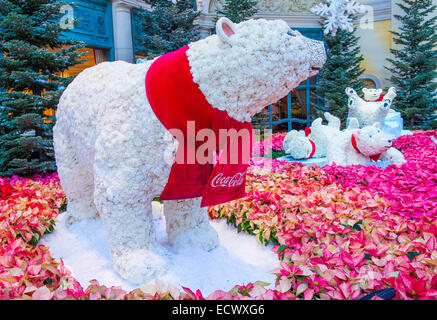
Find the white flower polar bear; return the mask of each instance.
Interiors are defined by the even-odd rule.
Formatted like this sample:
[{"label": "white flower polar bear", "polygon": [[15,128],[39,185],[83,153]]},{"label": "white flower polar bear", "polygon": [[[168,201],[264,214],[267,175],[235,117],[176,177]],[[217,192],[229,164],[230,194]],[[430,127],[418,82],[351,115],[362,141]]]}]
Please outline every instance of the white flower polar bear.
[{"label": "white flower polar bear", "polygon": [[[85,219],[100,216],[106,229],[114,268],[126,279],[134,283],[144,283],[166,271],[165,249],[156,241],[152,221],[152,199],[161,194],[168,180],[172,162],[165,160],[165,155],[174,154],[178,144],[156,117],[147,99],[144,84],[147,71],[153,61],[147,61],[141,64],[131,64],[121,61],[101,63],[80,73],[64,92],[59,103],[54,134],[55,155],[61,184],[68,198],[67,220],[69,224]],[[250,20],[236,25],[223,17],[217,23],[217,34],[190,44],[187,55],[193,79],[209,103],[215,108],[226,111],[229,116],[239,121],[250,121],[251,117],[268,105],[277,101],[305,79],[316,74],[326,60],[323,43],[303,37],[299,32],[292,31],[285,21]],[[169,245],[201,246],[208,251],[218,245],[218,236],[210,226],[205,208],[200,209],[200,198],[196,199],[165,201],[164,208]]]},{"label": "white flower polar bear", "polygon": [[377,122],[382,122],[386,117],[389,111],[394,98],[396,97],[396,91],[394,87],[391,87],[381,101],[375,101],[378,99],[373,99],[375,95],[379,96],[377,92],[365,92],[365,96],[371,99],[365,99],[370,101],[366,101],[359,97],[355,90],[349,87],[345,91],[349,98],[348,101],[348,109],[349,107],[348,116],[350,118],[355,118],[358,120],[360,127],[363,127],[371,125]]},{"label": "white flower polar bear", "polygon": [[[365,127],[361,129],[353,129],[342,132],[338,135],[328,144],[327,153],[327,163],[330,165],[334,163],[339,166],[360,165],[369,165],[372,163],[371,158],[375,157],[381,160],[390,161],[397,165],[405,164],[405,159],[400,151],[392,147],[392,140],[388,139],[380,129],[380,122]],[[352,118],[354,123],[357,123],[356,119]]]},{"label": "white flower polar bear", "polygon": [[[295,159],[304,159],[309,158],[312,154],[312,157],[317,158],[326,156],[328,142],[336,136],[340,130],[340,119],[325,111],[324,116],[328,122],[327,126],[322,124],[322,118],[318,118],[313,121],[310,128],[310,133],[306,137],[306,133],[303,131],[292,130],[288,132],[283,142],[283,147],[286,154],[290,154]],[[314,142],[314,145],[310,142]]]}]

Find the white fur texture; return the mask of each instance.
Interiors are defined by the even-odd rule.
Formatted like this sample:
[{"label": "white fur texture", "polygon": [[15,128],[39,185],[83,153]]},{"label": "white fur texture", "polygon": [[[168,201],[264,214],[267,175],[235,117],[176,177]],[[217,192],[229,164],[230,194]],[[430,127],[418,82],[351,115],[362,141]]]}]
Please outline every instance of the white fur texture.
[{"label": "white fur texture", "polygon": [[[133,283],[144,283],[165,272],[165,251],[156,240],[152,220],[152,199],[160,195],[168,179],[172,163],[165,158],[174,154],[178,144],[156,117],[149,105],[144,86],[146,73],[152,61],[135,65],[120,61],[101,63],[80,73],[64,92],[59,103],[54,131],[54,143],[58,171],[62,186],[68,198],[68,222],[73,223],[85,219],[100,216],[105,226],[114,267],[123,277]],[[232,46],[223,42],[215,35],[191,44],[187,53],[193,77],[210,104],[219,109],[226,110],[231,117],[241,121],[249,121],[251,116],[285,95],[307,77],[315,74],[325,61],[323,43],[310,40],[298,34],[287,34],[290,30],[285,21],[252,20],[235,25],[236,34],[232,36]],[[217,245],[217,236],[209,226],[205,210],[200,208],[199,199],[173,202],[164,205],[170,242],[186,243],[191,246],[198,245],[209,251]]]},{"label": "white fur texture", "polygon": [[382,93],[382,89],[381,89],[364,88],[362,89],[364,96],[364,100],[369,101],[373,101],[378,100],[380,96]]},{"label": "white fur texture", "polygon": [[[268,21],[263,19],[257,19],[235,24],[236,34],[231,37],[233,45],[221,41],[217,35],[213,35],[207,38],[191,44],[188,56],[192,70],[193,79],[199,86],[209,103],[215,108],[228,111],[229,116],[239,121],[250,121],[252,117],[266,106],[277,101],[287,95],[289,91],[297,86],[305,79],[314,74],[310,67],[321,67],[326,59],[320,52],[310,51],[313,41],[297,33],[293,35],[288,34],[291,30],[287,23],[281,20]],[[324,53],[323,45],[320,41],[319,46]],[[317,58],[312,56],[317,54]]]},{"label": "white fur texture", "polygon": [[312,151],[312,145],[310,142],[308,137],[306,137],[304,131],[291,130],[287,134],[284,139],[283,144],[283,148],[285,153],[290,155],[295,159],[305,159],[309,157]]},{"label": "white fur texture", "polygon": [[405,157],[404,156],[400,151],[393,147],[392,147],[389,149],[381,155],[380,159],[385,161],[389,161],[396,165],[401,165],[405,163],[406,163]]},{"label": "white fur texture", "polygon": [[384,97],[382,101],[370,101],[368,102],[360,98],[354,89],[348,87],[345,91],[349,98],[348,101],[348,117],[357,119],[361,128],[372,125],[377,122],[382,122],[386,117],[394,98],[396,97],[396,91],[394,87],[391,87],[388,92]]},{"label": "white fur texture", "polygon": [[[327,155],[327,163],[330,165],[334,163],[339,166],[358,165],[370,165],[372,162],[369,156],[380,154],[383,160],[385,156],[384,153],[391,148],[391,140],[388,139],[380,129],[380,124],[376,123],[375,125],[365,127],[361,129],[353,129],[342,132],[328,144]],[[353,146],[351,142],[352,133],[355,137],[357,146],[360,152],[357,151]],[[394,152],[391,150],[387,156],[387,160]]]}]

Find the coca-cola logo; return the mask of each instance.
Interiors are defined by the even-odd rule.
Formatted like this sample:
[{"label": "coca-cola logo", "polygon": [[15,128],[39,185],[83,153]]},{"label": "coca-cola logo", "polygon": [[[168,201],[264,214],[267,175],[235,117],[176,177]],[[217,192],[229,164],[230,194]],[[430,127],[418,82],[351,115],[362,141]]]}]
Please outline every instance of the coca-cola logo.
[{"label": "coca-cola logo", "polygon": [[219,187],[225,187],[229,188],[236,187],[242,185],[245,181],[245,172],[239,172],[241,173],[237,173],[233,176],[225,176],[221,173],[214,177],[211,183],[212,187],[216,188]]}]

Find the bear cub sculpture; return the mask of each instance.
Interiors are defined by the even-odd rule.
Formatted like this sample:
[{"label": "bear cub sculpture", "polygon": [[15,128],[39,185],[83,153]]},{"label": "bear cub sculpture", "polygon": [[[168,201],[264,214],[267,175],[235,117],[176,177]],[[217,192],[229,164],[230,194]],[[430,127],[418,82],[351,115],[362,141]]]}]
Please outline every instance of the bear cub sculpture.
[{"label": "bear cub sculpture", "polygon": [[372,125],[377,122],[383,122],[389,111],[394,98],[396,97],[396,91],[394,87],[391,87],[383,97],[381,101],[378,101],[382,93],[378,90],[366,89],[365,94],[365,101],[360,97],[353,88],[348,87],[345,91],[348,96],[348,117],[357,119],[361,128]]},{"label": "bear cub sculpture", "polygon": [[341,123],[340,119],[332,115],[328,111],[323,114],[328,123],[327,125],[323,125],[323,118],[318,118],[313,121],[310,127],[300,131],[294,130],[289,131],[283,141],[283,146],[285,153],[297,160],[304,159],[325,157],[326,155],[328,142],[334,138],[340,131],[340,127]]},{"label": "bear cub sculpture", "polygon": [[[339,166],[360,165],[368,165],[372,164],[372,160],[376,161],[379,160],[390,161],[396,165],[400,165],[406,162],[404,157],[400,151],[392,147],[392,140],[388,139],[380,129],[381,125],[378,121],[376,124],[359,129],[353,129],[342,132],[328,144],[327,155],[327,163],[330,165],[334,163]],[[356,119],[352,117],[352,123],[357,123]]]}]

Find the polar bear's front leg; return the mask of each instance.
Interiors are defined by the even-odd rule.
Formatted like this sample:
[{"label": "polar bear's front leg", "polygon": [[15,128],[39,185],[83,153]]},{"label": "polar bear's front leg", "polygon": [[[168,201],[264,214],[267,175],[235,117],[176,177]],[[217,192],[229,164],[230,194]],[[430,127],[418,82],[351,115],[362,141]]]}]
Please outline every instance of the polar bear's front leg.
[{"label": "polar bear's front leg", "polygon": [[393,101],[396,96],[396,89],[393,87],[391,87],[388,91],[388,93],[384,96],[382,101],[382,105],[384,109],[388,109],[391,105]]},{"label": "polar bear's front leg", "polygon": [[109,244],[114,269],[124,278],[133,283],[146,283],[166,272],[166,261],[161,257],[165,256],[165,251],[156,241],[154,226],[152,218],[152,212],[151,199],[145,195],[144,190],[140,190],[139,186],[131,184],[134,179],[125,173],[123,169],[111,170],[104,175],[96,174],[95,204],[104,223]]},{"label": "polar bear's front leg", "polygon": [[207,208],[200,208],[201,198],[194,198],[196,199],[164,201],[164,212],[168,236],[168,240],[171,245],[184,246],[195,246],[203,248],[205,250],[211,250],[218,246],[218,236],[215,230],[210,226],[207,212]]},{"label": "polar bear's front leg", "polygon": [[[157,170],[165,176],[166,171],[162,161],[156,161],[151,165],[156,156],[156,150],[149,147],[144,139],[138,139],[135,124],[127,124],[122,127],[110,126],[96,140],[96,147],[94,169],[94,178],[95,182],[94,201],[96,207],[104,224],[107,236],[114,268],[122,277],[133,283],[139,284],[148,282],[166,272],[165,250],[156,240],[151,204],[157,189],[162,189],[162,179],[156,176],[153,170]],[[131,128],[128,132],[116,131],[121,128]],[[135,142],[144,144],[136,147]]]}]

